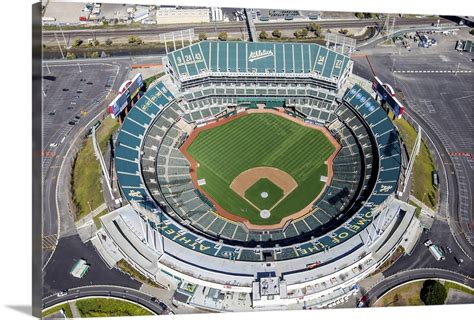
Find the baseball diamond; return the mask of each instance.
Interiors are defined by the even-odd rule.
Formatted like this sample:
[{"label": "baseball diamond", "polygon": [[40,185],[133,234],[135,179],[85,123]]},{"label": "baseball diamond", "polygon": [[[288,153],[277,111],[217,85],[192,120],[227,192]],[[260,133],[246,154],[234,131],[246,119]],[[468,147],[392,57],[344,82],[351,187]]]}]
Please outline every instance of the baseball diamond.
[{"label": "baseball diamond", "polygon": [[[200,187],[225,210],[232,214],[246,218],[253,224],[260,225],[274,224],[278,223],[285,217],[301,210],[317,197],[325,184],[319,180],[321,176],[326,176],[328,171],[325,162],[336,149],[321,131],[303,126],[272,113],[253,113],[241,117],[214,128],[200,131],[196,138],[192,141],[187,150],[197,164],[197,179],[206,179],[206,184]],[[267,205],[274,204],[278,199],[271,196],[264,201],[256,198],[252,187],[243,197],[235,192],[230,186],[233,180],[241,173],[256,167],[267,167],[276,168],[286,173],[297,182],[297,187],[271,210],[272,216],[267,219],[262,219],[259,214],[260,209],[270,209]],[[267,180],[262,180],[269,188],[268,181],[272,184],[271,190],[279,187]],[[258,196],[265,189],[257,188]]]},{"label": "baseball diamond", "polygon": [[249,201],[255,206],[260,209],[271,209],[280,201],[284,194],[282,189],[281,189],[271,181],[265,178],[260,179],[248,189],[245,192],[245,198]]}]

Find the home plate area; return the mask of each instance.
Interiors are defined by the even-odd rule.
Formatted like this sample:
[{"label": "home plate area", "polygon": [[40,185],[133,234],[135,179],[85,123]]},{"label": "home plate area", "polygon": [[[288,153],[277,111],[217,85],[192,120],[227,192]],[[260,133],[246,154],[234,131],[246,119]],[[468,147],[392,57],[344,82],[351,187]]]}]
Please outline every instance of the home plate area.
[{"label": "home plate area", "polygon": [[262,219],[266,219],[270,217],[271,214],[269,210],[264,210],[260,211],[260,216]]}]

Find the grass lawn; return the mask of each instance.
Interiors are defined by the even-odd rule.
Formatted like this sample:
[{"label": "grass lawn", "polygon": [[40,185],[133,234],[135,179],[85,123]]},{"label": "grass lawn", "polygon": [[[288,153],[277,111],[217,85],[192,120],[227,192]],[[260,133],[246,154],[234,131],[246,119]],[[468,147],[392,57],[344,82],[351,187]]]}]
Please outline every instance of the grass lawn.
[{"label": "grass lawn", "polygon": [[[102,191],[102,186],[100,180],[102,174],[100,164],[95,156],[91,137],[89,137],[82,148],[77,155],[74,165],[72,180],[73,199],[77,209],[76,220],[80,219],[96,208],[104,202]],[[102,123],[97,132],[97,137],[102,152],[104,152],[111,136],[118,129],[118,122],[114,119],[107,117]]]},{"label": "grass lawn", "polygon": [[[207,179],[203,189],[228,212],[247,218],[253,224],[265,225],[278,223],[284,217],[300,210],[307,206],[321,191],[324,183],[320,181],[320,176],[327,175],[327,165],[323,164],[334,151],[334,147],[322,132],[298,124],[274,114],[249,114],[214,128],[200,132],[188,148],[189,153],[199,165],[197,169],[198,179]],[[271,218],[264,219],[259,216],[259,211],[236,193],[230,189],[230,185],[234,178],[244,171],[256,167],[274,167],[286,172],[297,182],[298,187],[272,210]]]},{"label": "grass lawn", "polygon": [[100,230],[101,225],[100,218],[101,217],[108,213],[109,213],[108,209],[104,209],[104,210],[95,216],[94,215],[93,220],[98,230],[99,228]]},{"label": "grass lawn", "polygon": [[140,282],[145,283],[151,286],[159,288],[159,287],[163,287],[163,285],[159,285],[139,272],[123,259],[122,259],[117,262],[116,267],[118,267],[121,271],[126,273],[128,274],[135,279]]},{"label": "grass lawn", "polygon": [[424,280],[411,283],[407,284],[393,290],[384,295],[375,303],[375,307],[400,306],[423,306],[424,304],[420,298],[420,291],[423,285]]},{"label": "grass lawn", "polygon": [[153,315],[153,313],[137,305],[133,304],[129,302],[116,299],[108,298],[92,298],[88,299],[83,299],[76,301],[76,306],[78,310],[82,317],[102,317],[125,316],[136,316]]},{"label": "grass lawn", "polygon": [[[268,179],[262,178],[249,188],[245,192],[245,197],[260,209],[269,209],[279,200],[283,197],[283,190],[274,184]],[[261,195],[262,191],[267,193],[267,198],[263,198]]]},{"label": "grass lawn", "polygon": [[[412,176],[411,193],[418,199],[424,203],[430,208],[435,209],[439,200],[439,194],[432,183],[432,172],[436,169],[436,165],[426,144],[423,140],[420,147],[420,151],[416,159],[413,167]],[[417,134],[415,128],[410,125],[406,119],[403,118],[395,120],[396,127],[398,127],[402,138],[406,145],[409,153],[410,153],[413,148]]]},{"label": "grass lawn", "polygon": [[72,314],[70,307],[68,303],[64,303],[59,305],[58,305],[47,310],[42,312],[42,316],[43,318],[47,316],[51,315],[57,312],[62,309],[64,312],[67,318],[71,318],[73,317]]},{"label": "grass lawn", "polygon": [[457,290],[471,295],[474,295],[474,289],[470,289],[466,287],[453,282],[445,281],[444,286],[448,292],[450,288],[451,289]]},{"label": "grass lawn", "polygon": [[415,207],[416,208],[415,212],[415,216],[418,218],[419,218],[421,211],[421,207],[419,206],[414,202],[410,200],[409,199],[409,204]]}]

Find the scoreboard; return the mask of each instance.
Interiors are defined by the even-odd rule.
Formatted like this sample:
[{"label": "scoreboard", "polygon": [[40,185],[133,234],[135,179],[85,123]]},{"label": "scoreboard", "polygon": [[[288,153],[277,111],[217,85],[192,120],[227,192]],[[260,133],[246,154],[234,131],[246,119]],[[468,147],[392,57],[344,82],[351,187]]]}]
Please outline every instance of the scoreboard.
[{"label": "scoreboard", "polygon": [[382,101],[382,106],[386,103],[388,104],[396,117],[401,117],[404,112],[404,107],[395,96],[395,93],[393,89],[390,85],[386,83],[382,83],[379,78],[375,76],[372,83],[372,87]]},{"label": "scoreboard", "polygon": [[129,80],[123,83],[119,90],[119,93],[113,101],[109,104],[108,108],[109,112],[114,118],[118,116],[127,106],[131,105],[132,101],[138,94],[143,85],[143,76],[139,73],[133,77],[132,80]]}]

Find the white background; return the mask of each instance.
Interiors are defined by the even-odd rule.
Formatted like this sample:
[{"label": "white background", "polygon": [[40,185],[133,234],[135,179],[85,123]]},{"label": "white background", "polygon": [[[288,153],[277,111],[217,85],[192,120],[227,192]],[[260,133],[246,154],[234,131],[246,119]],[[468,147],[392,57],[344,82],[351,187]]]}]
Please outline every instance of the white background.
[{"label": "white background", "polygon": [[[23,319],[31,317],[31,146],[31,6],[34,1],[28,0],[6,0],[1,3],[2,13],[0,19],[1,90],[0,145],[0,307],[0,319]],[[103,0],[100,2],[124,2],[148,4],[158,3],[167,4],[215,6],[226,7],[256,7],[260,8],[379,12],[459,15],[474,15],[474,2],[466,0],[392,0],[388,1],[366,0],[287,1],[279,0],[266,1],[260,0],[207,0],[129,1],[123,0],[109,1]],[[332,310],[235,314],[194,315],[176,318],[195,319],[299,319],[398,319],[470,319],[474,313],[474,305],[470,306],[455,306]]]}]

